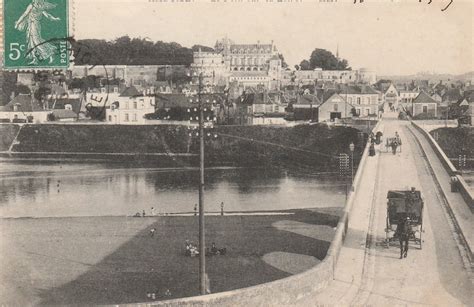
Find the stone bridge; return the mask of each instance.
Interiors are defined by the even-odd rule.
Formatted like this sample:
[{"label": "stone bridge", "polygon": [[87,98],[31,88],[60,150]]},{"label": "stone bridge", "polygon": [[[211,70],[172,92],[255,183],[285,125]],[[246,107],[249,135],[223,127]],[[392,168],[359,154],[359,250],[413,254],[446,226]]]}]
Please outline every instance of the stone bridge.
[{"label": "stone bridge", "polygon": [[[383,132],[385,138],[398,132],[402,140],[401,152],[393,154],[381,144],[375,156],[369,156],[366,148],[354,181],[354,185],[347,202],[344,215],[339,223],[335,237],[325,259],[309,271],[269,283],[243,289],[197,297],[158,302],[153,305],[168,306],[299,306],[363,305],[376,306],[409,305],[472,306],[474,293],[472,272],[474,235],[473,193],[459,176],[459,192],[451,192],[450,180],[456,171],[436,143],[422,127],[410,122],[397,120],[396,114],[386,113],[375,129]],[[423,217],[422,248],[412,243],[407,258],[400,259],[398,244],[394,244],[387,248],[385,241],[387,190],[406,189],[414,187],[420,190],[425,203]]]}]

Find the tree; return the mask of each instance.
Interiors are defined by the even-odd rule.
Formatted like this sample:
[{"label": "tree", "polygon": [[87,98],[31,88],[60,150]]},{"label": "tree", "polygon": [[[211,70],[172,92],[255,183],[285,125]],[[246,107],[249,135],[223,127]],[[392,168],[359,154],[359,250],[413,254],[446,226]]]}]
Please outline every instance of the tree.
[{"label": "tree", "polygon": [[[344,59],[340,60],[329,51],[322,49],[316,48],[312,53],[310,57],[309,61],[303,60],[300,65],[302,70],[307,70],[318,68],[325,70],[349,70],[352,68],[348,67],[348,61]],[[303,61],[306,67],[308,61],[309,64],[309,68],[303,69]]]},{"label": "tree", "polygon": [[200,50],[203,52],[214,52],[214,49],[210,47],[202,45],[195,45],[190,48],[194,51],[192,52],[198,52]]},{"label": "tree", "polygon": [[311,65],[309,61],[307,60],[303,60],[302,62],[301,60],[300,66],[299,64],[301,70],[311,70]]},{"label": "tree", "polygon": [[285,61],[283,54],[279,53],[278,56],[280,59],[282,64],[282,68],[287,68],[288,66],[288,65]]},{"label": "tree", "polygon": [[[76,65],[190,65],[193,60],[193,50],[182,46],[174,42],[168,43],[160,41],[154,42],[144,38],[131,38],[128,36],[123,36],[111,41],[93,39],[89,39],[74,41],[72,43],[74,54],[74,60]],[[213,49],[202,45],[206,50]]]}]

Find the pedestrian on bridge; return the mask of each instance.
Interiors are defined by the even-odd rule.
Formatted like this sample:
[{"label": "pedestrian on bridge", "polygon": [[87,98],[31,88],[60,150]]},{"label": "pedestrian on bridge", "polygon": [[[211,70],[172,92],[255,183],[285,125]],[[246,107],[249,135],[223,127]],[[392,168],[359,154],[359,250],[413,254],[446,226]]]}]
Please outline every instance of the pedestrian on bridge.
[{"label": "pedestrian on bridge", "polygon": [[397,140],[395,139],[394,138],[390,144],[390,147],[391,145],[393,155],[395,155],[397,150],[398,144]]},{"label": "pedestrian on bridge", "polygon": [[409,223],[410,217],[405,217],[407,218],[400,218],[399,222],[397,226],[397,230],[396,231],[398,234],[400,245],[400,259],[405,258],[407,257],[409,238]]}]

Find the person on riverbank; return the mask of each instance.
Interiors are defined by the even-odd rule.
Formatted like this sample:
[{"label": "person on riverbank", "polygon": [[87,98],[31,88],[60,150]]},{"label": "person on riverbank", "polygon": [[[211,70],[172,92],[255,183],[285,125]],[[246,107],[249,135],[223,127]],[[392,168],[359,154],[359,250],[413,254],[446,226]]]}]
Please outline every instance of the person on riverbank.
[{"label": "person on riverbank", "polygon": [[154,237],[155,231],[156,233],[156,228],[151,228],[150,231],[150,236],[153,237]]},{"label": "person on riverbank", "polygon": [[150,214],[151,216],[155,216],[155,211],[154,207],[151,207]]},{"label": "person on riverbank", "polygon": [[221,216],[224,216],[224,202],[221,202],[221,206],[220,204],[221,208]]},{"label": "person on riverbank", "polygon": [[145,217],[146,215],[145,210],[143,210],[142,213],[142,217]]}]

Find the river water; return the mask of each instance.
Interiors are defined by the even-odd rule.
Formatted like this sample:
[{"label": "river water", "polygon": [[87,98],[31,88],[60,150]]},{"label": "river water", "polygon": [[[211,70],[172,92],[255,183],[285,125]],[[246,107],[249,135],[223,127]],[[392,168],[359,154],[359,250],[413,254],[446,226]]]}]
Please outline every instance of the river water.
[{"label": "river water", "polygon": [[[155,168],[151,165],[138,165],[118,163],[61,161],[33,161],[13,159],[0,159],[0,217],[41,217],[114,216],[133,215],[144,210],[147,215],[152,213],[152,206],[155,214],[180,213],[192,213],[198,200],[198,183],[199,173],[197,169],[171,169]],[[206,170],[205,212],[220,212],[220,202],[224,202],[224,211],[240,211],[278,210],[304,208],[343,207],[345,203],[345,184],[337,179],[337,174],[319,174],[302,171],[296,173],[275,169],[215,168]]]}]

